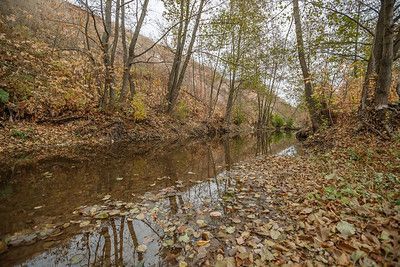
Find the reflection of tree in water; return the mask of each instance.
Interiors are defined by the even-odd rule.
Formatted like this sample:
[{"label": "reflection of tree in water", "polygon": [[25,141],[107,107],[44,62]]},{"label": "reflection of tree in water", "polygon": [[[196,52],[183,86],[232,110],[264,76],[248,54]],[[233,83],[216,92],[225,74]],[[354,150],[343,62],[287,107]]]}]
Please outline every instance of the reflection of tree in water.
[{"label": "reflection of tree in water", "polygon": [[257,144],[256,155],[268,155],[271,150],[271,140],[272,132],[260,131],[256,133],[257,140]]},{"label": "reflection of tree in water", "polygon": [[[276,148],[278,148],[278,150],[281,145],[287,146],[285,145],[286,141],[290,141],[290,143],[293,138],[293,133],[289,131],[290,132],[286,132],[274,131],[275,132],[267,131],[260,131],[256,133],[257,144],[256,142],[256,155],[267,155],[271,154],[276,153]],[[275,153],[273,149],[271,148],[275,147]]]},{"label": "reflection of tree in water", "polygon": [[[98,235],[86,233],[85,237],[88,260],[88,265],[94,265],[109,266],[113,265],[122,266],[124,265],[124,256],[127,257],[124,253],[124,245],[129,245],[129,238],[132,242],[132,252],[134,253],[132,256],[134,266],[136,261],[141,262],[144,258],[144,254],[136,251],[136,250],[139,245],[138,239],[134,227],[134,221],[128,221],[124,216],[110,220],[101,230],[98,236],[95,248],[93,262],[91,260],[92,249],[90,245],[90,239],[95,237]],[[130,237],[124,237],[125,231],[125,223]],[[115,220],[120,220],[119,224],[117,225]],[[149,225],[149,231],[154,231]]]},{"label": "reflection of tree in water", "polygon": [[229,138],[224,138],[223,142],[224,148],[225,164],[226,170],[230,171],[232,163],[231,160],[230,140]]}]

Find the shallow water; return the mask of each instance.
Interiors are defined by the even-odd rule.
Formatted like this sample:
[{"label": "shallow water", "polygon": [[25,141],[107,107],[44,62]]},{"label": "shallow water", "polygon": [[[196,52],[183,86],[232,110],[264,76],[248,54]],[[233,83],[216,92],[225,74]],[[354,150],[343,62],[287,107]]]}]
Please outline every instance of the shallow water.
[{"label": "shallow water", "polygon": [[[3,240],[18,232],[23,234],[0,258],[1,265],[55,266],[76,265],[80,266],[95,265],[135,265],[153,266],[166,265],[163,248],[163,230],[148,213],[145,220],[137,220],[125,215],[115,216],[103,221],[94,231],[84,231],[79,226],[73,225],[65,229],[61,225],[75,220],[77,207],[100,205],[103,197],[108,194],[116,201],[135,203],[142,201],[149,192],[154,192],[179,184],[180,193],[170,195],[156,204],[168,213],[178,216],[184,211],[186,204],[200,208],[204,206],[217,206],[223,209],[221,199],[230,185],[229,170],[237,162],[262,154],[294,155],[296,151],[295,141],[292,136],[285,134],[274,135],[255,135],[206,141],[169,144],[154,144],[146,146],[122,145],[114,146],[91,157],[89,161],[80,162],[61,159],[53,159],[31,167],[14,171],[7,183],[0,185],[0,236]],[[146,252],[138,252],[138,244],[147,244]]]}]

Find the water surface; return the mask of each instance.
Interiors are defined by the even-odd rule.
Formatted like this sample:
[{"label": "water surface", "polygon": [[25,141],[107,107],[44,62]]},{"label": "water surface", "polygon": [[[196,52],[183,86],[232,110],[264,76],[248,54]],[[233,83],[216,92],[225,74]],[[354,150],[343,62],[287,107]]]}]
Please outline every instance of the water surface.
[{"label": "water surface", "polygon": [[[144,220],[133,219],[128,216],[118,216],[102,221],[101,226],[95,231],[84,231],[76,225],[63,229],[60,225],[73,221],[76,217],[76,208],[100,204],[105,195],[109,195],[115,200],[134,203],[141,201],[147,192],[156,192],[161,189],[179,185],[181,193],[168,196],[160,204],[168,213],[177,214],[184,211],[185,205],[193,205],[201,209],[202,206],[222,205],[220,200],[229,186],[229,169],[237,162],[262,154],[272,154],[293,155],[297,152],[293,136],[281,133],[277,134],[250,135],[232,138],[224,138],[207,141],[190,141],[181,143],[144,145],[139,149],[137,145],[117,145],[99,153],[82,162],[55,158],[30,167],[14,171],[0,189],[0,237],[4,239],[18,232],[28,235],[25,241],[16,245],[0,256],[0,265],[24,265],[33,266],[76,265],[80,266],[95,265],[131,265],[157,266],[166,264],[162,241],[163,231],[151,218]],[[143,253],[137,251],[138,246],[143,243],[147,244],[147,250]],[[40,233],[43,227],[51,232]]]}]

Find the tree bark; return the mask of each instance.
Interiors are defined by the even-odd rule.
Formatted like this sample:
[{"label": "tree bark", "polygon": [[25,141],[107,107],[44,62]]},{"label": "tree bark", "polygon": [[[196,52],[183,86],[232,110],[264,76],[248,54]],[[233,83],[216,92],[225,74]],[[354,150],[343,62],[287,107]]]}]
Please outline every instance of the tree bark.
[{"label": "tree bark", "polygon": [[394,35],[393,26],[394,0],[382,0],[381,8],[381,12],[383,17],[382,22],[377,29],[377,35],[382,36],[382,38],[379,43],[381,43],[379,47],[381,51],[377,51],[377,55],[379,56],[379,60],[376,65],[377,74],[378,74],[376,87],[375,92],[374,100],[375,108],[378,110],[387,108],[388,104],[388,99],[392,78],[393,52],[393,40]]}]

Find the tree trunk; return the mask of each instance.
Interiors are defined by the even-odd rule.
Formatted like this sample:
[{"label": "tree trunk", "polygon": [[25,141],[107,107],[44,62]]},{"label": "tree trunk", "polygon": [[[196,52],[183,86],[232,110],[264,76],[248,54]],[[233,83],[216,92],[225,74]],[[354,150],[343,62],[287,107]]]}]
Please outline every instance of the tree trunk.
[{"label": "tree trunk", "polygon": [[316,104],[313,98],[313,87],[311,81],[311,77],[308,66],[306,62],[305,53],[301,23],[299,7],[298,0],[293,0],[293,13],[295,24],[295,28],[297,44],[298,55],[300,63],[304,81],[305,91],[305,97],[307,105],[311,120],[313,131],[318,130],[319,126],[319,116],[318,116]]},{"label": "tree trunk", "polygon": [[[126,34],[122,33],[123,35],[122,40],[123,38],[124,54],[124,67],[122,87],[121,89],[119,101],[121,103],[125,102],[127,97],[128,91],[128,85],[130,89],[131,97],[135,92],[135,88],[133,80],[131,76],[131,69],[135,59],[135,51],[140,32],[145,18],[147,14],[149,0],[144,0],[142,8],[141,14],[135,28],[128,50],[126,42]],[[123,18],[121,18],[121,24],[124,26],[121,26],[125,28],[125,9],[123,5]],[[124,4],[124,1],[121,3]]]},{"label": "tree trunk", "polygon": [[393,20],[394,4],[394,0],[382,0],[381,10],[380,15],[382,15],[382,22],[377,29],[377,35],[382,36],[382,38],[379,42],[382,44],[379,47],[381,51],[377,51],[377,55],[379,56],[379,60],[376,65],[377,73],[378,74],[376,87],[375,92],[374,100],[375,108],[379,110],[387,108],[388,104],[388,99],[392,78],[393,52],[393,41],[394,37]]},{"label": "tree trunk", "polygon": [[112,0],[106,0],[106,5],[104,11],[102,4],[101,7],[102,14],[104,29],[101,39],[102,50],[103,56],[103,62],[105,69],[104,88],[101,103],[102,108],[107,108],[110,104],[112,105],[113,98],[114,94],[113,89],[113,79],[112,77],[113,73],[111,65],[110,52],[110,46],[109,42],[111,33],[111,20]]}]

